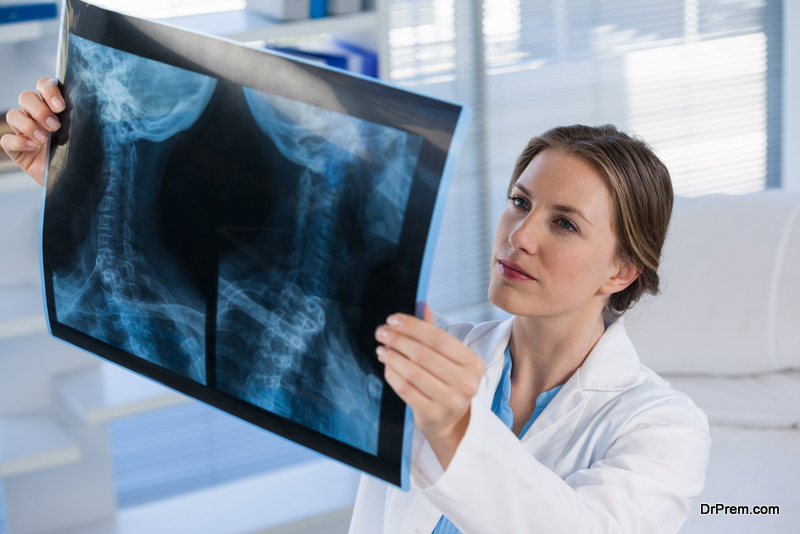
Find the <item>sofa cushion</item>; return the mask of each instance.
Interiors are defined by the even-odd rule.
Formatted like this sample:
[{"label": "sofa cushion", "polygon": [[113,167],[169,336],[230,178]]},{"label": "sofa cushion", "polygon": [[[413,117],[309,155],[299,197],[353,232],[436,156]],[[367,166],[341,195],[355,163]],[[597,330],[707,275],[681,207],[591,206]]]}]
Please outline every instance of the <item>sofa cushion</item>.
[{"label": "sofa cushion", "polygon": [[785,372],[746,377],[664,376],[673,388],[688,395],[707,416],[711,425],[737,426],[743,428],[790,428],[800,426],[800,371]]},{"label": "sofa cushion", "polygon": [[800,368],[800,258],[800,193],[770,190],[746,195],[713,195],[695,198],[676,198],[670,231],[665,246],[661,268],[662,294],[654,298],[647,296],[626,314],[626,326],[643,362],[660,373],[690,373],[737,376]]},{"label": "sofa cushion", "polygon": [[795,212],[795,220],[789,231],[784,252],[784,259],[778,281],[775,332],[776,337],[775,346],[776,351],[775,358],[779,366],[796,369],[800,369],[800,216]]},{"label": "sofa cushion", "polygon": [[[800,431],[791,429],[769,430],[750,430],[711,426],[712,447],[704,489],[693,501],[692,510],[680,534],[709,534],[794,533],[798,531],[798,511],[800,507],[800,479],[797,475],[800,470]],[[718,503],[730,506],[749,506],[750,515],[702,513],[701,504],[714,505]],[[779,506],[779,512],[766,515],[755,513],[753,506]]]}]

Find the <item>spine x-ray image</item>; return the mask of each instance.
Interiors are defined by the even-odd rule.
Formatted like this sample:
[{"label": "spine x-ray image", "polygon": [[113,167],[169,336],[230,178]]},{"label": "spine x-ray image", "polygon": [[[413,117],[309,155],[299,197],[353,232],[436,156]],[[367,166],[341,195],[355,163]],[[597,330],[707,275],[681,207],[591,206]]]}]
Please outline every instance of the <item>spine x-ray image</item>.
[{"label": "spine x-ray image", "polygon": [[404,406],[384,382],[371,333],[392,311],[413,312],[425,268],[425,248],[447,162],[452,159],[462,108],[347,74],[130,17],[72,0],[66,3],[58,75],[69,106],[61,117],[64,128],[51,138],[42,230],[43,270],[50,327],[55,336],[255,424],[400,485],[409,444],[403,442]]}]

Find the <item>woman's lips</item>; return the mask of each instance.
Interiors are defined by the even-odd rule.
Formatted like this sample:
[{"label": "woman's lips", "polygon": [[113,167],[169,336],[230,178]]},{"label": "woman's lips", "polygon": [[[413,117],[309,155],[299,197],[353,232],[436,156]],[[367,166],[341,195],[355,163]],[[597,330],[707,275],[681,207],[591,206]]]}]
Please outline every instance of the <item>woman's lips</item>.
[{"label": "woman's lips", "polygon": [[499,259],[498,262],[498,270],[502,276],[508,279],[516,281],[535,281],[535,278],[523,270],[519,265],[512,261]]}]

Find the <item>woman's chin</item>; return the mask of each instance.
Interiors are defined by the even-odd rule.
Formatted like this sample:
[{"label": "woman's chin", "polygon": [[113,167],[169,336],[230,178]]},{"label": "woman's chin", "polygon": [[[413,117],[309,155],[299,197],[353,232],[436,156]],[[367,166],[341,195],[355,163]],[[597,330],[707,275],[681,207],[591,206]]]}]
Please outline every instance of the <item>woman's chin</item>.
[{"label": "woman's chin", "polygon": [[526,316],[535,314],[530,297],[526,298],[513,288],[501,283],[497,283],[493,281],[490,285],[488,293],[489,301],[496,307],[509,314]]}]

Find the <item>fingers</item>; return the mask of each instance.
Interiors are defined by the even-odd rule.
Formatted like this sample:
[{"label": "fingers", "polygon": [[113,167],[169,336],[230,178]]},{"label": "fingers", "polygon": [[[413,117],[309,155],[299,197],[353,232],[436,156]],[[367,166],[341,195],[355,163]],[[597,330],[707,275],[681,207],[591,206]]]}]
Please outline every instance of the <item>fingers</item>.
[{"label": "fingers", "polygon": [[48,132],[56,132],[62,125],[54,113],[64,111],[65,105],[63,98],[54,79],[42,78],[37,85],[38,94],[32,91],[25,91],[20,94],[19,101],[20,109],[11,110],[6,117],[8,123],[17,135],[3,140],[2,146],[15,161],[20,152],[29,152],[36,151],[48,141]]},{"label": "fingers", "polygon": [[60,128],[61,123],[47,104],[43,102],[39,95],[32,91],[24,91],[19,98],[19,104],[22,110],[23,114],[35,121],[41,129],[52,132],[56,131]]},{"label": "fingers", "polygon": [[435,402],[426,396],[409,381],[402,376],[391,367],[387,365],[384,375],[387,382],[403,401],[414,409],[415,413],[426,412],[436,408]]},{"label": "fingers", "polygon": [[55,80],[48,78],[41,78],[37,85],[37,91],[24,91],[19,98],[20,109],[11,110],[5,118],[15,134],[3,136],[0,140],[0,145],[3,149],[22,170],[27,173],[39,184],[43,183],[43,176],[45,153],[43,149],[48,140],[48,133],[57,131],[62,126],[56,114],[65,110],[66,106],[63,96]]},{"label": "fingers", "polygon": [[40,145],[22,136],[8,134],[0,138],[0,145],[15,162],[21,152],[32,152],[37,150]]},{"label": "fingers", "polygon": [[65,102],[55,79],[49,78],[41,78],[37,84],[37,90],[42,99],[48,106],[52,112],[59,113],[65,109]]},{"label": "fingers", "polygon": [[409,315],[397,313],[387,317],[387,324],[391,332],[395,332],[413,339],[461,365],[477,365],[476,361],[482,364],[481,360],[459,340],[440,329],[436,325]]},{"label": "fingers", "polygon": [[25,141],[28,147],[35,149],[47,142],[48,136],[47,132],[42,126],[32,119],[21,110],[15,109],[8,112],[6,119],[8,123],[16,133],[18,137],[25,137]]},{"label": "fingers", "polygon": [[[396,374],[403,380],[394,379],[401,391],[395,390],[401,398],[408,395],[422,396],[429,400],[441,400],[446,397],[447,386],[424,368],[395,351],[384,347],[378,347],[377,352],[379,361],[383,362],[388,372]],[[412,387],[414,392],[408,391]]]},{"label": "fingers", "polygon": [[432,325],[412,316],[396,314],[387,318],[387,323],[376,330],[375,338],[383,345],[377,349],[379,360],[410,383],[428,397],[449,406],[458,406],[472,398],[478,391],[485,367],[481,358],[457,339]]},{"label": "fingers", "polygon": [[466,372],[462,365],[424,345],[415,339],[393,331],[383,325],[376,332],[376,339],[383,344],[401,354],[446,384],[471,390],[469,379],[465,377]]},{"label": "fingers", "polygon": [[377,351],[379,360],[385,364],[384,375],[387,383],[395,392],[414,412],[414,423],[427,438],[442,465],[447,466],[466,430],[469,419],[469,408],[471,400],[477,389],[459,389],[446,384],[404,355],[385,347],[379,347]]}]

